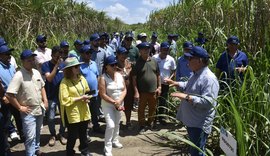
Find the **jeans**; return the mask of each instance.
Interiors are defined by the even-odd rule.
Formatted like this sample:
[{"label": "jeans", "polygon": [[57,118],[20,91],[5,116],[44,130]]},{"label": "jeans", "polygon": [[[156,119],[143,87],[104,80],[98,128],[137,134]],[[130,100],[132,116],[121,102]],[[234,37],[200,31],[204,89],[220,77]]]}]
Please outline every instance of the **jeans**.
[{"label": "jeans", "polygon": [[102,107],[104,114],[106,122],[105,141],[105,145],[104,149],[105,155],[112,155],[112,143],[117,143],[119,142],[118,138],[119,134],[120,123],[121,117],[121,112],[117,110],[116,110],[114,106],[102,106]]},{"label": "jeans", "polygon": [[[50,100],[48,102],[48,114],[47,112],[48,118],[48,125],[50,133],[52,136],[56,136],[55,125],[55,121],[56,109],[57,105],[60,110],[59,105],[59,103],[54,102],[56,101]],[[59,134],[62,135],[63,135],[65,131],[65,127],[63,125],[62,121],[60,121],[60,125]]]},{"label": "jeans", "polygon": [[[187,127],[187,130],[190,141],[192,142],[203,151],[205,152],[205,147],[208,135],[208,134],[204,132],[201,128],[189,127]],[[204,154],[200,152],[195,148],[191,147],[190,150],[190,152],[191,156],[205,156]]]},{"label": "jeans", "polygon": [[93,125],[93,129],[97,129],[100,125],[99,126],[98,119],[99,107],[97,101],[97,97],[92,97],[90,100],[89,106],[91,114],[91,120]]},{"label": "jeans", "polygon": [[158,111],[158,115],[162,115],[159,118],[160,120],[164,118],[165,118],[164,115],[168,115],[168,113],[166,112],[168,112],[166,108],[168,108],[167,101],[166,101],[168,98],[169,85],[166,85],[162,84],[161,90],[161,94],[159,98],[159,104]]},{"label": "jeans", "polygon": [[23,132],[25,137],[25,141],[24,143],[26,152],[26,156],[33,156],[35,153],[35,151],[39,150],[40,146],[40,136],[41,126],[43,122],[43,119],[44,115],[43,114],[38,116],[34,116],[30,114],[21,113],[21,115],[23,126]]},{"label": "jeans", "polygon": [[88,147],[87,132],[87,128],[89,120],[85,121],[82,121],[78,123],[73,123],[69,124],[67,121],[67,127],[68,133],[66,149],[66,155],[69,156],[74,156],[75,152],[73,149],[75,145],[77,137],[78,139],[78,135],[79,137],[80,142],[79,149],[80,150],[82,154],[87,155],[85,154],[89,153]]},{"label": "jeans", "polygon": [[145,109],[148,104],[149,111],[148,112],[148,125],[151,125],[153,123],[155,116],[157,102],[156,93],[140,93],[139,105],[138,110],[138,118],[139,126],[145,126]]}]

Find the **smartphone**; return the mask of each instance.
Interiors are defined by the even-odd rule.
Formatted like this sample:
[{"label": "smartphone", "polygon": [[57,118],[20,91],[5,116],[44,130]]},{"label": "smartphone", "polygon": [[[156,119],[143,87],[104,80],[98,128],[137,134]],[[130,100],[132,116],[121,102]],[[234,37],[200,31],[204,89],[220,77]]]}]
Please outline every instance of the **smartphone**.
[{"label": "smartphone", "polygon": [[85,93],[85,94],[89,95],[93,95],[96,94],[96,90],[91,90]]}]

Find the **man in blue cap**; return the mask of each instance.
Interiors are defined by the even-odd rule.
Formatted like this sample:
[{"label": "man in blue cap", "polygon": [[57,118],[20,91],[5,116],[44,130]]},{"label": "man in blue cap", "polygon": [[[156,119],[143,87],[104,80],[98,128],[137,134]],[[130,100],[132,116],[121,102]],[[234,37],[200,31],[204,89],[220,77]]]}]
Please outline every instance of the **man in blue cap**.
[{"label": "man in blue cap", "polygon": [[167,123],[167,115],[169,115],[167,109],[168,111],[167,98],[168,100],[169,85],[163,80],[166,78],[170,78],[174,77],[175,73],[176,65],[174,58],[173,58],[169,55],[169,51],[170,45],[168,42],[162,42],[160,48],[160,53],[153,56],[153,57],[156,61],[158,64],[160,72],[161,84],[161,93],[159,98],[158,113],[159,116],[158,117],[160,123],[164,125],[168,124]]},{"label": "man in blue cap", "polygon": [[22,52],[20,56],[22,63],[22,68],[16,72],[8,87],[7,91],[7,95],[8,99],[12,105],[20,111],[22,120],[23,130],[25,138],[24,146],[25,145],[26,156],[31,156],[36,155],[40,156],[42,153],[40,150],[40,131],[43,120],[44,113],[48,106],[48,102],[45,89],[44,87],[45,85],[40,73],[34,68],[35,64],[35,59],[33,58],[37,55],[31,52],[31,50],[27,49]]},{"label": "man in blue cap", "polygon": [[105,52],[106,56],[107,57],[111,55],[114,55],[115,57],[115,50],[112,49],[108,44],[109,38],[109,34],[105,32],[104,32],[100,34],[99,45],[100,49],[99,47],[100,50]]},{"label": "man in blue cap", "polygon": [[[190,76],[191,76],[192,72],[190,68],[188,66],[188,62],[187,58],[183,56],[178,57],[176,72],[176,81],[187,81]],[[186,54],[184,53],[189,53],[189,52],[192,48],[193,47],[193,43],[189,41],[187,41],[183,43],[183,53]]]},{"label": "man in blue cap", "polygon": [[159,53],[160,49],[160,45],[157,41],[158,36],[156,32],[153,32],[152,34],[150,43],[151,47],[150,52],[150,56],[152,56]]},{"label": "man in blue cap", "polygon": [[195,41],[200,47],[201,45],[203,48],[206,43],[207,41],[208,43],[208,39],[205,38],[203,33],[202,32],[198,32],[198,36],[195,40]]},{"label": "man in blue cap", "polygon": [[[91,60],[95,62],[96,62],[98,68],[98,72],[100,76],[103,72],[104,61],[106,57],[106,53],[100,49],[99,44],[100,37],[98,33],[95,33],[90,36],[91,52]],[[99,109],[98,113],[99,119],[100,121],[105,120],[103,113],[101,109],[101,100],[99,95],[98,94],[97,102],[97,106]],[[102,131],[98,131],[101,129],[97,129],[97,131],[93,131],[99,133],[103,133]]]},{"label": "man in blue cap", "polygon": [[83,46],[83,42],[81,40],[77,39],[74,41],[74,45],[75,49],[74,49],[70,51],[69,50],[69,55],[72,55],[75,56],[78,60],[80,56],[80,52],[79,52],[82,46]]},{"label": "man in blue cap", "polygon": [[36,38],[36,42],[38,46],[38,47],[34,52],[36,55],[35,59],[36,65],[36,69],[38,69],[41,74],[41,65],[45,62],[51,60],[51,49],[49,48],[47,48],[47,37],[44,35],[38,35]]},{"label": "man in blue cap", "polygon": [[62,59],[65,60],[69,55],[68,56],[69,52],[69,47],[70,47],[68,42],[64,40],[65,41],[61,41],[60,43],[60,46],[62,54]]},{"label": "man in blue cap", "polygon": [[128,58],[127,58],[133,65],[139,57],[139,51],[137,47],[133,45],[132,46],[132,42],[134,39],[134,35],[130,32],[126,32],[125,35],[123,42],[123,45],[122,46],[127,49],[128,53]]},{"label": "man in blue cap", "polygon": [[98,67],[95,61],[91,60],[92,51],[90,46],[88,45],[84,45],[80,50],[81,56],[80,61],[85,63],[80,65],[81,74],[85,77],[89,86],[89,87],[93,93],[89,105],[90,110],[91,114],[91,119],[93,126],[93,131],[96,132],[100,133],[104,133],[106,132],[102,129],[101,128],[98,122],[98,118],[100,111],[99,112],[98,95],[98,80],[99,74]]},{"label": "man in blue cap", "polygon": [[[159,67],[155,59],[149,56],[150,50],[150,44],[147,42],[143,42],[137,45],[140,53],[140,56],[136,62],[135,66],[132,70],[133,76],[132,74],[133,79],[134,91],[134,99],[135,101],[139,101],[138,113],[139,131],[140,135],[146,131],[146,126],[149,126],[150,129],[153,129],[154,124],[153,124],[155,112],[156,112],[157,98],[160,95],[161,91],[160,72]],[[145,109],[147,105],[149,109],[148,114],[148,120],[146,125],[145,116]]]},{"label": "man in blue cap", "polygon": [[231,83],[239,76],[242,81],[243,79],[244,73],[248,64],[248,58],[246,54],[237,48],[239,47],[240,42],[237,36],[232,36],[228,38],[226,42],[227,47],[226,51],[222,53],[216,65],[216,76],[222,80],[224,80],[229,83]]},{"label": "man in blue cap", "polygon": [[[0,151],[5,155],[9,155],[10,150],[9,149],[9,144],[7,139],[8,133],[10,130],[16,133],[16,132],[15,128],[13,124],[11,126],[11,107],[9,102],[7,99],[5,94],[8,86],[16,71],[13,65],[10,64],[11,52],[15,49],[11,49],[5,45],[0,46],[0,73],[1,71],[0,78],[0,87],[1,91],[0,100],[0,123],[1,121],[0,130]],[[22,128],[22,127],[23,126],[19,127]]]},{"label": "man in blue cap", "polygon": [[[217,103],[216,101],[218,96],[219,88],[219,84],[217,78],[213,72],[208,68],[209,60],[209,56],[206,50],[199,46],[193,46],[189,53],[185,53],[184,56],[187,58],[189,67],[194,73],[187,82],[176,82],[169,79],[164,80],[173,86],[179,86],[183,92],[179,92],[171,93],[171,96],[179,98],[181,101],[180,106],[178,110],[176,118],[180,121],[186,126],[188,134],[189,140],[193,143],[198,147],[205,153],[205,143],[206,145],[208,135],[211,133],[213,121],[215,116],[215,107]],[[196,148],[190,147],[190,152],[191,156],[205,155],[203,153],[199,152]]]}]

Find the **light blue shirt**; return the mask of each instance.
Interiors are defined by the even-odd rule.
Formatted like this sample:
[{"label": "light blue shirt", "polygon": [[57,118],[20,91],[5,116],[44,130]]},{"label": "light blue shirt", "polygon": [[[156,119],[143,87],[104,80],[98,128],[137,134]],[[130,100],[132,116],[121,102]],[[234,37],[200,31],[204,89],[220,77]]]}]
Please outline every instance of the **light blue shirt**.
[{"label": "light blue shirt", "polygon": [[95,62],[97,65],[99,74],[101,74],[103,69],[104,63],[106,56],[105,52],[101,50],[100,46],[98,49],[98,51],[93,51],[91,55],[91,60]]},{"label": "light blue shirt", "polygon": [[92,96],[96,97],[98,94],[98,82],[97,78],[99,75],[99,74],[98,70],[97,65],[94,61],[90,61],[89,63],[84,63],[80,65],[80,69],[82,74],[85,78],[86,79],[89,86],[90,90],[96,90],[96,93]]},{"label": "light blue shirt", "polygon": [[179,87],[184,90],[184,93],[189,94],[192,102],[187,102],[186,100],[182,100],[177,114],[176,118],[184,123],[188,127],[194,127],[203,129],[204,132],[208,134],[211,133],[212,125],[215,115],[215,110],[214,108],[217,104],[216,100],[218,96],[219,88],[219,84],[217,79],[213,72],[207,67],[203,67],[203,68],[193,74],[187,82],[179,82]]},{"label": "light blue shirt", "polygon": [[184,58],[186,57],[183,56],[179,57],[179,58],[177,62],[176,73],[176,81],[187,81],[190,76],[191,76],[193,72],[191,70],[188,65],[188,60]]},{"label": "light blue shirt", "polygon": [[15,67],[9,63],[8,65],[5,64],[0,61],[0,78],[5,91],[7,90],[8,86],[11,81],[13,77],[16,72]]}]

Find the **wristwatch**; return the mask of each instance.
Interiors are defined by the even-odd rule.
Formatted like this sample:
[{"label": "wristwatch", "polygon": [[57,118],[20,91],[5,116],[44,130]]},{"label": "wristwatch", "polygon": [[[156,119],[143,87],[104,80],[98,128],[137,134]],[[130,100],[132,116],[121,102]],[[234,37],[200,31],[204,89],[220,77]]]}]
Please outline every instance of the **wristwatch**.
[{"label": "wristwatch", "polygon": [[188,93],[187,96],[185,98],[186,101],[189,102],[190,96]]}]

